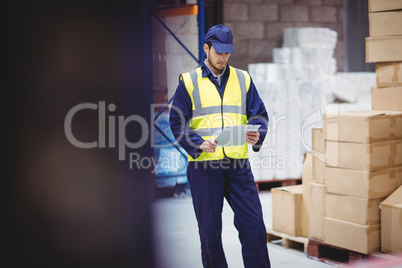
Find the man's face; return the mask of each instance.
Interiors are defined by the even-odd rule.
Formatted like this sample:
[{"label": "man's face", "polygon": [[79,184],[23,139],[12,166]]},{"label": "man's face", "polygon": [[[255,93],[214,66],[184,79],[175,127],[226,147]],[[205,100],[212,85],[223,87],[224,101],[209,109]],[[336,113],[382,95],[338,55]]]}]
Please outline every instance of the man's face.
[{"label": "man's face", "polygon": [[204,44],[204,50],[207,56],[207,60],[209,67],[212,67],[212,70],[215,74],[216,72],[221,73],[226,65],[230,55],[230,53],[217,53],[213,46],[209,48],[207,44]]}]

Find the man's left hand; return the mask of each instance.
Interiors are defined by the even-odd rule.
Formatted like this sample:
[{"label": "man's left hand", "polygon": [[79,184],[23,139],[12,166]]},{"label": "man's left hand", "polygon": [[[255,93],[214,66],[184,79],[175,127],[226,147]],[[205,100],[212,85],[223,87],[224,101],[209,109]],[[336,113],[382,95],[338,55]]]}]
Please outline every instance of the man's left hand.
[{"label": "man's left hand", "polygon": [[254,131],[256,132],[246,132],[245,137],[246,135],[246,142],[251,145],[254,145],[259,141],[259,137],[260,135],[258,131]]}]

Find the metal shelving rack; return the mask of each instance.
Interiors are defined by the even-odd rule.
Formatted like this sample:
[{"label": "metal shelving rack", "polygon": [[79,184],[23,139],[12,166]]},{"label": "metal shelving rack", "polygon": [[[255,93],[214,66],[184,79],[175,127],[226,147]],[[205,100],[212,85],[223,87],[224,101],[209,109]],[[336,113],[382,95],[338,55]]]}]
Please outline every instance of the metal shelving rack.
[{"label": "metal shelving rack", "polygon": [[[148,5],[147,9],[149,13],[148,16],[154,17],[172,36],[189,55],[193,59],[198,63],[196,64],[201,64],[204,54],[203,46],[205,42],[205,5],[204,0],[197,0],[197,4],[158,4],[158,0],[154,1],[147,1]],[[161,17],[182,16],[185,15],[197,15],[198,29],[198,59],[175,34],[162,20]],[[187,160],[187,155],[184,154],[176,143],[168,137],[168,136],[155,122],[154,127],[169,143],[173,145],[180,154]],[[173,97],[168,100],[168,101],[158,113],[154,116],[154,123],[158,118],[162,113],[163,113],[173,100]]]}]

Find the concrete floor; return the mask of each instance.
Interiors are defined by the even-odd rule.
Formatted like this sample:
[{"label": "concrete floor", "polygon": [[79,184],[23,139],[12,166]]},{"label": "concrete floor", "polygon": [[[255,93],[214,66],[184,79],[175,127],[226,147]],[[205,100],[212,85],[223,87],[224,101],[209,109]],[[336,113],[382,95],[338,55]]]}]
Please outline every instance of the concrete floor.
[{"label": "concrete floor", "polygon": [[[157,268],[202,268],[200,245],[197,224],[193,210],[191,197],[185,196],[183,197],[177,197],[158,199],[153,203],[153,220],[154,224]],[[332,267],[334,266],[310,259],[301,251],[294,249],[287,249],[278,244],[268,243],[268,247],[272,268],[283,268],[296,267],[311,268]],[[223,231],[222,236],[223,244],[229,268],[241,268],[243,265],[241,254],[241,247],[238,237],[237,231],[233,224],[233,212],[225,200],[222,217],[223,221]],[[267,229],[272,227],[272,200],[270,191],[261,191],[260,198],[263,209],[264,219]]]}]

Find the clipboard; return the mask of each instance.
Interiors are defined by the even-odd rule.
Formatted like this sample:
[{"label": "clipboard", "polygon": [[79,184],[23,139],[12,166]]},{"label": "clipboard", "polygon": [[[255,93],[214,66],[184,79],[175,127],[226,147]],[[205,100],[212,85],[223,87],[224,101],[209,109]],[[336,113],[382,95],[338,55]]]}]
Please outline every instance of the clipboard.
[{"label": "clipboard", "polygon": [[240,125],[238,126],[232,126],[224,127],[224,129],[220,132],[215,140],[218,144],[217,145],[218,147],[225,146],[239,146],[243,145],[246,141],[245,134],[247,132],[253,132],[257,131],[260,127],[262,125]]}]

